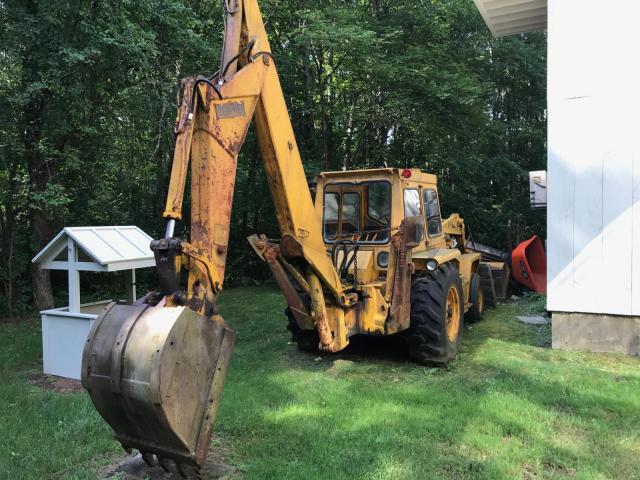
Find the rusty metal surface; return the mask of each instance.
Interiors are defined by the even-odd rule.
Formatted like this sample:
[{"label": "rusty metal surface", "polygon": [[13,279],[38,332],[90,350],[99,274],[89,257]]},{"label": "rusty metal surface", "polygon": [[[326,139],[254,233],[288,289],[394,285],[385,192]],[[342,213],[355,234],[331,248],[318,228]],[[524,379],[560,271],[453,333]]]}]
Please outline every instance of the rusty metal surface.
[{"label": "rusty metal surface", "polygon": [[286,260],[285,260],[283,256],[278,254],[277,259],[282,265],[289,274],[298,285],[302,291],[308,294],[310,290],[308,283],[306,280],[298,270],[298,269]]},{"label": "rusty metal surface", "polygon": [[[283,295],[298,325],[301,329],[310,330],[314,328],[314,324],[309,311],[302,299],[299,291],[295,287],[285,270],[282,263],[279,259],[280,255],[279,251],[279,247],[268,242],[264,237],[259,240],[252,242],[253,249],[257,250],[269,267],[275,280]],[[305,285],[308,293],[309,287],[305,279],[301,279],[305,284],[299,284],[299,289],[304,290]]]},{"label": "rusty metal surface", "polygon": [[191,144],[193,133],[193,116],[196,105],[192,103],[195,81],[194,77],[189,77],[182,80],[180,99],[181,103],[178,111],[175,125],[176,141],[169,187],[165,209],[162,217],[180,220],[182,217],[182,206],[184,197],[184,193],[191,150]]},{"label": "rusty metal surface", "polygon": [[224,325],[221,318],[207,319],[184,307],[153,307],[143,304],[130,306],[111,304],[95,322],[84,349],[82,369],[82,383],[98,411],[113,429],[117,438],[125,449],[135,448],[146,454],[155,454],[159,460],[169,458],[180,464],[198,466],[204,462],[227,368],[233,351],[235,335],[233,331]]},{"label": "rusty metal surface", "polygon": [[[226,15],[225,22],[225,27],[220,70],[222,72],[224,67],[229,61],[233,57],[238,54],[242,31],[243,1],[237,0],[224,0],[224,6]],[[236,72],[238,67],[237,62],[232,62],[227,69],[224,80],[230,80]]]},{"label": "rusty metal surface", "polygon": [[418,244],[414,241],[415,229],[411,223],[404,220],[401,224],[399,231],[392,238],[391,246],[395,252],[394,257],[396,261],[394,272],[393,286],[389,316],[385,327],[387,334],[392,334],[408,328],[410,323],[410,299],[412,271],[411,254],[411,245]]},{"label": "rusty metal surface", "polygon": [[329,324],[325,299],[322,286],[318,277],[310,267],[307,272],[307,279],[310,289],[310,295],[312,314],[320,340],[320,348],[323,350],[333,352],[340,350],[345,347],[340,345],[339,338],[336,332],[332,332]]},{"label": "rusty metal surface", "polygon": [[[246,135],[257,100],[257,96],[242,96],[240,97],[227,97],[223,100],[214,99],[210,103],[208,112],[199,111],[194,121],[194,130],[191,151],[191,235],[190,242],[195,249],[206,252],[216,271],[216,281],[222,284],[224,277],[230,229],[233,196],[235,185],[237,157]],[[190,270],[189,289],[198,281],[203,284],[208,283],[206,269],[201,265],[194,265]]]}]

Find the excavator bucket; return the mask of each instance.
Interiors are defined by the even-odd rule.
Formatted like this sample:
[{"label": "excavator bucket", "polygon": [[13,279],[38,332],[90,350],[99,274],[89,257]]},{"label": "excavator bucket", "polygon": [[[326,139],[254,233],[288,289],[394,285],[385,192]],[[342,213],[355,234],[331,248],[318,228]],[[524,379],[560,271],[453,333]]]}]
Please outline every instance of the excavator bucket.
[{"label": "excavator bucket", "polygon": [[204,318],[187,307],[164,307],[145,304],[123,305],[111,303],[95,321],[84,348],[82,367],[82,383],[100,414],[113,429],[116,437],[127,451],[138,448],[147,464],[156,456],[160,466],[166,468],[168,459],[174,460],[179,473],[186,466],[199,468],[205,461],[225,377],[234,346],[235,334],[223,322]]}]

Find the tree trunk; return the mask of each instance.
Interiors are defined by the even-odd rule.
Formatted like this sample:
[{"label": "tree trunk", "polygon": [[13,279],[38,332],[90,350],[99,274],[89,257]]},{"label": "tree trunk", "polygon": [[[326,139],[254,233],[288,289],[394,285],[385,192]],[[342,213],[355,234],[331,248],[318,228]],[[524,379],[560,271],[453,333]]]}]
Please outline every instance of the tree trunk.
[{"label": "tree trunk", "polygon": [[37,311],[47,310],[55,307],[50,277],[50,273],[48,270],[44,270],[37,264],[32,264],[30,269],[32,290],[34,305]]},{"label": "tree trunk", "polygon": [[[41,193],[45,191],[48,182],[52,180],[52,173],[55,169],[54,160],[49,165],[43,157],[39,147],[42,137],[47,92],[43,90],[38,90],[33,92],[24,109],[24,122],[23,139],[25,156],[29,177],[31,193]],[[31,223],[31,242],[35,252],[39,251],[51,238],[53,231],[53,225],[51,217],[45,210],[43,205],[31,204],[29,208],[29,215]],[[31,264],[31,283],[35,309],[42,310],[53,308],[54,302],[49,272],[41,269],[39,265]],[[39,66],[27,47],[22,62],[22,77],[23,91],[27,91],[27,87],[39,79],[38,72]],[[38,10],[38,2],[28,1],[26,10],[28,14],[37,20]]]},{"label": "tree trunk", "polygon": [[5,293],[6,303],[6,308],[9,318],[13,318],[14,257],[16,239],[17,221],[16,209],[18,208],[16,194],[17,189],[16,180],[19,159],[12,150],[6,158],[7,163],[0,166],[4,170],[8,172],[8,182],[7,189],[1,202],[4,204],[4,212],[0,212],[0,236],[2,243],[0,246],[0,263],[4,272],[3,284]]},{"label": "tree trunk", "polygon": [[3,281],[6,301],[6,308],[9,319],[13,319],[13,254],[15,246],[15,225],[12,223],[9,237],[8,254],[6,260],[6,277]]},{"label": "tree trunk", "polygon": [[[31,264],[30,270],[32,291],[35,308],[39,311],[49,309],[54,307],[54,300],[49,271],[41,269],[38,264]],[[46,245],[53,235],[53,231],[51,222],[46,214],[40,210],[36,210],[32,208],[31,217],[32,234],[31,235],[32,242],[37,252]]]}]

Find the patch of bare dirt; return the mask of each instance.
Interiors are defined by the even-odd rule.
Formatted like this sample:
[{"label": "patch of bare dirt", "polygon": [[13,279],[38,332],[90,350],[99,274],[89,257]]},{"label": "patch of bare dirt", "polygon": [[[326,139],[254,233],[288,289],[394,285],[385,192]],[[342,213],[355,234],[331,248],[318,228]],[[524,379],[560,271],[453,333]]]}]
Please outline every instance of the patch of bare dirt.
[{"label": "patch of bare dirt", "polygon": [[32,385],[42,388],[42,389],[54,391],[60,393],[81,392],[83,388],[79,380],[64,378],[45,374],[41,372],[34,372],[27,375],[27,382]]},{"label": "patch of bare dirt", "polygon": [[[185,478],[177,471],[172,461],[168,463],[169,472],[164,471],[159,465],[149,466],[143,460],[140,454],[123,457],[120,461],[108,466],[99,473],[99,478],[103,480],[111,479],[126,480],[182,480]],[[240,478],[240,472],[235,468],[224,463],[217,463],[216,458],[209,458],[201,470],[199,478],[206,479],[235,479]],[[198,478],[195,471],[185,470],[186,478]]]},{"label": "patch of bare dirt", "polygon": [[546,474],[549,474],[550,477],[553,477],[559,474],[565,477],[569,477],[570,478],[575,476],[577,472],[575,468],[568,467],[553,461],[543,461],[543,467]]},{"label": "patch of bare dirt", "polygon": [[[176,469],[173,461],[168,462],[169,472],[165,472],[157,463],[154,456],[154,466],[148,466],[138,452],[132,455],[124,455],[102,469],[98,474],[98,478],[102,480],[180,480],[184,478]],[[242,478],[242,474],[240,470],[226,463],[225,458],[231,452],[219,436],[214,438],[208,454],[207,460],[200,471],[200,478],[204,480],[238,480]],[[188,479],[198,478],[195,471],[187,471]]]}]

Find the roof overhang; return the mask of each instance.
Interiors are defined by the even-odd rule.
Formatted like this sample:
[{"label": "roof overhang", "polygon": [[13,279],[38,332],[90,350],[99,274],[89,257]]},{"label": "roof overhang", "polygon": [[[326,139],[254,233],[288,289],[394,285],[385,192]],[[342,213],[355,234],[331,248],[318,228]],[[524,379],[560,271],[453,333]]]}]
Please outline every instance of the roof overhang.
[{"label": "roof overhang", "polygon": [[548,0],[473,0],[489,28],[494,36],[498,37],[523,33],[539,30],[545,30],[547,27],[547,6]]},{"label": "roof overhang", "polygon": [[[151,267],[155,265],[155,258],[150,246],[152,238],[136,226],[101,226],[97,227],[66,227],[39,252],[32,260],[44,269],[59,270],[69,270],[73,267],[77,271],[115,271]],[[69,259],[68,243],[70,239],[87,258],[83,260],[79,258]]]}]

